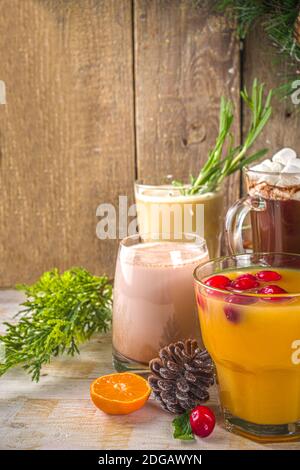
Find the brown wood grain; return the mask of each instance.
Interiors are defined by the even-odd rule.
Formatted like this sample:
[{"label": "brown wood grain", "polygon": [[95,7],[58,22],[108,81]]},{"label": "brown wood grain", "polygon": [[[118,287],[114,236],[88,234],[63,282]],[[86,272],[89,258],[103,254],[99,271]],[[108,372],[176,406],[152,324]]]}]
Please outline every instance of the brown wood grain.
[{"label": "brown wood grain", "polygon": [[[286,74],[287,68],[286,64],[280,57],[269,41],[264,32],[258,27],[250,33],[245,43],[244,58],[244,77],[245,83],[250,89],[253,79],[256,77],[265,83],[268,89],[277,88],[288,80]],[[275,95],[272,102],[273,106],[273,111],[271,119],[265,128],[262,134],[256,142],[255,147],[260,148],[264,147],[269,148],[269,153],[268,157],[272,156],[276,151],[285,146],[294,148],[299,154],[300,150],[300,131],[299,133],[300,120],[299,105],[295,106],[290,99],[282,101]],[[244,135],[249,122],[248,115],[244,115],[243,123],[244,122],[243,128]]]},{"label": "brown wood grain", "polygon": [[[221,94],[230,97],[236,105],[235,131],[239,140],[240,118],[239,87],[240,79],[239,44],[232,26],[224,16],[217,15],[212,12],[213,1],[197,2],[202,5],[195,8],[195,2],[188,0],[163,1],[159,0],[135,0],[135,56],[136,114],[138,174],[140,179],[161,177],[170,173],[179,178],[187,178],[190,172],[196,174],[207,157],[209,149],[213,146],[218,130],[218,120]],[[239,175],[234,176],[235,185],[228,185],[228,199],[232,202],[239,194]]]},{"label": "brown wood grain", "polygon": [[43,272],[55,266],[64,269],[74,265],[82,265],[93,272],[113,274],[117,241],[99,241],[96,236],[96,208],[102,202],[118,202],[118,194],[132,194],[134,171],[132,40],[132,0],[2,0],[0,4],[0,79],[6,83],[7,104],[0,107],[1,197],[0,212],[1,226],[0,249],[0,286],[13,285],[17,282],[32,282]]},{"label": "brown wood grain", "polygon": [[[0,214],[1,222],[0,245],[0,286],[11,286],[18,282],[33,282],[42,272],[55,266],[65,269],[74,265],[81,265],[96,273],[106,272],[112,276],[118,241],[99,241],[96,236],[96,208],[102,202],[112,202],[117,205],[119,194],[128,194],[131,202],[134,177],[158,180],[168,173],[180,178],[196,172],[205,160],[217,134],[220,97],[225,94],[234,101],[236,111],[235,132],[238,137],[241,124],[239,94],[241,66],[245,83],[250,86],[255,76],[265,81],[269,88],[283,82],[282,69],[270,65],[270,49],[260,31],[254,31],[245,42],[244,64],[240,64],[239,44],[232,24],[224,16],[212,12],[213,0],[197,2],[190,0],[1,0],[0,5],[0,80],[5,81],[7,105],[0,105]],[[285,145],[300,149],[299,116],[293,104],[276,101],[274,107],[273,118],[255,147],[268,145],[272,152]],[[239,175],[235,175],[227,184],[226,205],[234,201],[239,195]],[[248,117],[243,115],[244,130]]]}]

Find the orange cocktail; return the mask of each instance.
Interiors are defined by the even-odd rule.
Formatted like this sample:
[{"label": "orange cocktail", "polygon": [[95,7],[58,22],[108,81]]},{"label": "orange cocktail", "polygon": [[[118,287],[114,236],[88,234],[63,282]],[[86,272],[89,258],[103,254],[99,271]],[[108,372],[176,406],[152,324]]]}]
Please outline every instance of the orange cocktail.
[{"label": "orange cocktail", "polygon": [[276,439],[299,437],[300,431],[300,255],[264,254],[262,255],[240,255],[213,261],[197,268],[195,272],[195,287],[203,340],[216,365],[221,403],[224,411],[227,428],[259,438]]}]

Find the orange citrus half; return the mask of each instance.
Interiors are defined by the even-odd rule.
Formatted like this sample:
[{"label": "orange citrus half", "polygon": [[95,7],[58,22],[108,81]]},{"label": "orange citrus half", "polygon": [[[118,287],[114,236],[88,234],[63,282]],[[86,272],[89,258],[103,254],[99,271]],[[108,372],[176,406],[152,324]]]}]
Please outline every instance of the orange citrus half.
[{"label": "orange citrus half", "polygon": [[135,374],[126,372],[124,373],[115,373],[103,376],[98,378],[91,384],[90,389],[91,398],[96,407],[108,414],[128,414],[141,408],[147,401],[151,392],[151,389],[147,381],[143,378]]}]

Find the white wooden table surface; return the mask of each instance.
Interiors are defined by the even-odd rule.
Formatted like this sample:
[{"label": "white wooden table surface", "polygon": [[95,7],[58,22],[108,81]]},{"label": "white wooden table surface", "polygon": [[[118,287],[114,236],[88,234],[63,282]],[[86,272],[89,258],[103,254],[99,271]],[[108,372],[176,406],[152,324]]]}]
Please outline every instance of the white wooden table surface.
[{"label": "white wooden table surface", "polygon": [[[218,423],[213,434],[204,440],[197,439],[194,443],[185,443],[173,439],[171,427],[172,416],[161,410],[156,402],[150,399],[144,408],[130,415],[124,416],[108,416],[96,409],[89,399],[89,386],[92,380],[101,375],[112,372],[111,357],[111,337],[107,335],[96,337],[81,348],[81,354],[73,358],[58,358],[43,369],[41,380],[38,384],[32,382],[22,369],[15,369],[0,378],[0,449],[181,449],[185,450],[190,449],[300,449],[300,443],[259,444],[227,432],[223,427],[217,403],[216,394],[214,390],[209,404],[218,415]],[[22,299],[22,294],[12,290],[0,291],[0,331],[4,332],[3,321],[10,320],[18,310],[18,304]]]}]

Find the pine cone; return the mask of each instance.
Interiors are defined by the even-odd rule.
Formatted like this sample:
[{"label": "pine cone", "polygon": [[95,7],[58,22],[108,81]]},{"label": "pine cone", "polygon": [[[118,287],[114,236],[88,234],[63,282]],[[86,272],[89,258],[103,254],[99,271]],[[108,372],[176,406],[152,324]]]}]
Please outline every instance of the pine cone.
[{"label": "pine cone", "polygon": [[297,44],[300,46],[300,11],[299,13],[295,23],[294,32],[294,38]]},{"label": "pine cone", "polygon": [[209,396],[208,389],[214,382],[214,369],[213,364],[208,352],[199,348],[196,340],[189,339],[184,342],[180,341],[169,345],[161,349],[159,353],[159,357],[151,360],[149,364],[152,375],[149,376],[148,381],[153,391],[155,398],[160,401],[162,407],[167,411],[173,413],[180,414],[197,406],[198,404],[208,400]]}]

